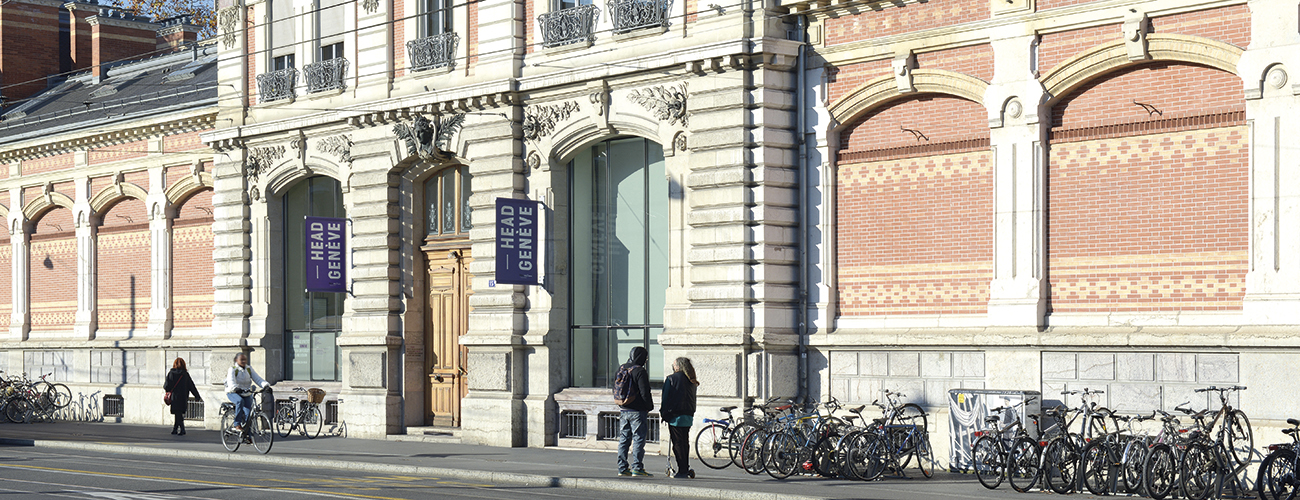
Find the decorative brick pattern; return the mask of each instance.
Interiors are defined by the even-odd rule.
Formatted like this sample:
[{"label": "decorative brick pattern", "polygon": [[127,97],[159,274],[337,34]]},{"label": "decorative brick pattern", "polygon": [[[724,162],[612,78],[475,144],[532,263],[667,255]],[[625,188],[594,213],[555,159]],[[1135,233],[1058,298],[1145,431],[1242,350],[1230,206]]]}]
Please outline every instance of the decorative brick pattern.
[{"label": "decorative brick pattern", "polygon": [[28,160],[22,162],[22,171],[23,175],[31,175],[41,173],[58,171],[70,169],[74,167],[74,153],[64,154]]},{"label": "decorative brick pattern", "polygon": [[[1053,111],[1053,129],[1074,128],[1143,122],[1169,117],[1202,115],[1225,112],[1244,111],[1240,78],[1230,73],[1207,67],[1157,62],[1135,67],[1083,85],[1056,105]],[[1154,106],[1160,113],[1151,113],[1133,101]]]},{"label": "decorative brick pattern", "polygon": [[1152,32],[1159,33],[1194,35],[1213,39],[1232,44],[1244,50],[1249,44],[1251,39],[1250,10],[1246,4],[1237,5],[1152,18],[1151,22]]},{"label": "decorative brick pattern", "polygon": [[993,50],[989,43],[938,51],[916,53],[917,69],[934,69],[951,71],[973,76],[987,82],[993,79]]},{"label": "decorative brick pattern", "polygon": [[197,193],[184,202],[177,210],[177,218],[173,221],[172,240],[173,267],[172,298],[173,324],[175,328],[210,328],[213,320],[213,269],[212,190],[205,190]]},{"label": "decorative brick pattern", "polygon": [[141,140],[127,143],[107,146],[101,148],[91,149],[88,154],[88,164],[95,165],[130,159],[139,158],[146,156],[148,149],[148,141]]},{"label": "decorative brick pattern", "polygon": [[139,330],[147,327],[151,300],[151,240],[146,207],[142,200],[126,199],[116,204],[102,215],[102,222],[97,238],[98,265],[97,288],[98,320],[99,328],[109,330]]},{"label": "decorative brick pattern", "polygon": [[838,227],[837,236],[840,315],[847,316],[906,314],[981,313],[987,309],[989,283],[992,277],[993,174],[991,154],[987,151],[934,156],[840,166],[837,173]]},{"label": "decorative brick pattern", "polygon": [[205,148],[200,139],[201,131],[195,131],[186,133],[170,135],[163,138],[163,151],[167,152],[190,151]]},{"label": "decorative brick pattern", "polygon": [[824,24],[826,32],[826,42],[827,46],[904,33],[911,33],[976,21],[990,19],[989,1],[985,0],[956,0],[947,2],[892,3],[880,4],[884,9],[879,11],[868,9],[860,14],[827,19]]},{"label": "decorative brick pattern", "polygon": [[31,329],[35,331],[46,330],[70,330],[75,321],[77,302],[76,280],[77,268],[77,247],[71,211],[60,207],[49,211],[37,221],[35,233],[31,237],[29,261],[30,271],[30,287]]},{"label": "decorative brick pattern", "polygon": [[1052,147],[1049,177],[1048,254],[1051,311],[1074,312],[1240,310],[1248,264],[1248,129],[1243,126],[1061,144]]}]

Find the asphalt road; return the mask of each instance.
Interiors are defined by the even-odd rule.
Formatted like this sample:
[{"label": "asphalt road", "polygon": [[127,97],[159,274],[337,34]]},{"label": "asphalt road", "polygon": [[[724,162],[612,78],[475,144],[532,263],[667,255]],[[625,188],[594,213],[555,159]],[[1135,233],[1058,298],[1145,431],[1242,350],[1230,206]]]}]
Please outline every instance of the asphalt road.
[{"label": "asphalt road", "polygon": [[485,484],[433,477],[412,477],[326,469],[310,469],[264,465],[240,467],[229,464],[196,460],[172,459],[58,450],[39,451],[33,448],[6,446],[0,454],[0,498],[51,498],[141,500],[194,499],[283,499],[306,498],[381,499],[480,499],[497,500],[529,498],[535,500],[571,498],[623,500],[644,499],[644,495],[623,495],[602,491]]}]

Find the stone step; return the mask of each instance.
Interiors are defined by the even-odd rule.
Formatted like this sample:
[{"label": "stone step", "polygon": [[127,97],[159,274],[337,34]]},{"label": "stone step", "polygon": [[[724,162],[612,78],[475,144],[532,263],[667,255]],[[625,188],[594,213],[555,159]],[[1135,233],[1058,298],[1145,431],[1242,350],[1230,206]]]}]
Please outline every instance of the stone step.
[{"label": "stone step", "polygon": [[459,429],[443,427],[422,426],[418,427],[413,426],[405,428],[406,434],[400,434],[388,435],[386,439],[392,441],[436,443],[447,444],[458,444],[462,441],[459,435]]}]

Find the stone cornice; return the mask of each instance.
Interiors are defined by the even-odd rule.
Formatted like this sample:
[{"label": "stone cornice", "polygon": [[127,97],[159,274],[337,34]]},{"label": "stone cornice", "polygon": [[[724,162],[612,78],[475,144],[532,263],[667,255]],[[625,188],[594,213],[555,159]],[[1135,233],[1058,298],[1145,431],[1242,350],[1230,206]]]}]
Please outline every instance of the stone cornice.
[{"label": "stone cornice", "polygon": [[17,147],[0,152],[0,164],[19,160],[28,160],[106,146],[138,141],[170,135],[214,128],[217,116],[213,113],[160,123],[137,126],[124,126],[120,129],[88,135],[72,135],[68,138],[56,141]]},{"label": "stone cornice", "polygon": [[88,17],[86,19],[87,24],[91,26],[103,25],[107,26],[124,27],[150,31],[154,31],[158,29],[158,25],[145,21],[107,16],[101,14]]}]

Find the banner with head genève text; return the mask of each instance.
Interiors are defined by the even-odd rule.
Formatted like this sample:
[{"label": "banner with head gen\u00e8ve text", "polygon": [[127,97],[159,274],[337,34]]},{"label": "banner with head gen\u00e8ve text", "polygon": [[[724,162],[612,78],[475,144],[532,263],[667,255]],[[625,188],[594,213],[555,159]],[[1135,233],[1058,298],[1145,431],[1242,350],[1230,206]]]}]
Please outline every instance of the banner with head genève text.
[{"label": "banner with head gen\u00e8ve text", "polygon": [[542,276],[538,264],[539,246],[541,235],[542,213],[539,201],[508,198],[497,198],[495,218],[495,244],[496,248],[495,282],[501,284],[537,285],[542,283]]},{"label": "banner with head gen\u00e8ve text", "polygon": [[338,218],[306,216],[305,221],[305,251],[306,261],[305,287],[307,292],[347,292],[346,274],[346,239],[345,235],[346,219]]}]

